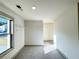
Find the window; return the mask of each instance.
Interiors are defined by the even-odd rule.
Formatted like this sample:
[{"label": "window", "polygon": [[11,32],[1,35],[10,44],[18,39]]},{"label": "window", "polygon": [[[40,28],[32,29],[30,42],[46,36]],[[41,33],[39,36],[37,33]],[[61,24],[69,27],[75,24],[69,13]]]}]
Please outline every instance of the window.
[{"label": "window", "polygon": [[0,12],[0,56],[3,52],[4,53],[8,50],[14,46],[12,46],[13,42],[12,44],[13,34],[13,22],[12,18],[5,14],[6,13]]}]

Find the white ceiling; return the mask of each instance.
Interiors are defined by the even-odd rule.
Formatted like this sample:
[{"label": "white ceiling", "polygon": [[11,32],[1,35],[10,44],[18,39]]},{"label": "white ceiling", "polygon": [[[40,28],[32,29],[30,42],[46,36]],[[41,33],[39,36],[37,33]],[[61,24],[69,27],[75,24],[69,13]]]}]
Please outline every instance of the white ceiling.
[{"label": "white ceiling", "polygon": [[[54,20],[61,14],[72,4],[74,4],[72,3],[76,1],[74,0],[2,0],[1,2],[7,6],[7,7],[11,9],[19,15],[21,16],[26,20],[43,20],[47,19],[50,20]],[[22,7],[23,11],[19,10],[16,6],[16,5],[20,5]],[[34,10],[31,9],[34,4],[35,6],[36,4],[37,8],[38,9]]]}]

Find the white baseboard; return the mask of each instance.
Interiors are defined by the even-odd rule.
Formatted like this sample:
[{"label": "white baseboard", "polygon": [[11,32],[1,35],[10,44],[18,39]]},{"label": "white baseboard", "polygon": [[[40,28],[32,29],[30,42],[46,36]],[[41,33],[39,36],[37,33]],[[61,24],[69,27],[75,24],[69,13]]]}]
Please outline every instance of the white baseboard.
[{"label": "white baseboard", "polygon": [[63,59],[68,59],[68,57],[58,49],[55,49],[65,58]]}]

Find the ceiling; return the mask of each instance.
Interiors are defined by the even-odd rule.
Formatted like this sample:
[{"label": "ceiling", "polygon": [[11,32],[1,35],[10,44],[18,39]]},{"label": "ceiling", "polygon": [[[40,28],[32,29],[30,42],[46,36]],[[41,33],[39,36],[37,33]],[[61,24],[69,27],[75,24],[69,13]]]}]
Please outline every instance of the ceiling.
[{"label": "ceiling", "polygon": [[[49,20],[54,20],[68,8],[69,8],[69,6],[73,4],[74,1],[75,3],[75,0],[2,0],[1,2],[7,6],[9,8],[15,12],[26,20],[46,20],[44,19]],[[20,5],[22,7],[23,11],[19,10],[16,6],[16,5]],[[38,8],[36,10],[32,10],[32,6],[34,5]]]}]

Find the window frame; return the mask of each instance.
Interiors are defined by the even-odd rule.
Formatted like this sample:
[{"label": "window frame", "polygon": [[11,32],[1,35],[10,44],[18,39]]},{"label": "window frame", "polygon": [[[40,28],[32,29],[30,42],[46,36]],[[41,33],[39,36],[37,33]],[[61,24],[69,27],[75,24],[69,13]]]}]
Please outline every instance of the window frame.
[{"label": "window frame", "polygon": [[[14,18],[11,16],[10,16],[7,14],[1,11],[0,12],[0,17],[6,18],[6,19],[10,20],[10,35],[9,33],[10,37],[10,48],[6,50],[0,54],[0,58],[1,58],[7,54],[14,49],[14,39],[13,41],[14,37]],[[11,29],[11,21],[13,22],[12,26],[13,24],[13,29]],[[13,30],[13,34],[11,34],[11,30]]]}]

